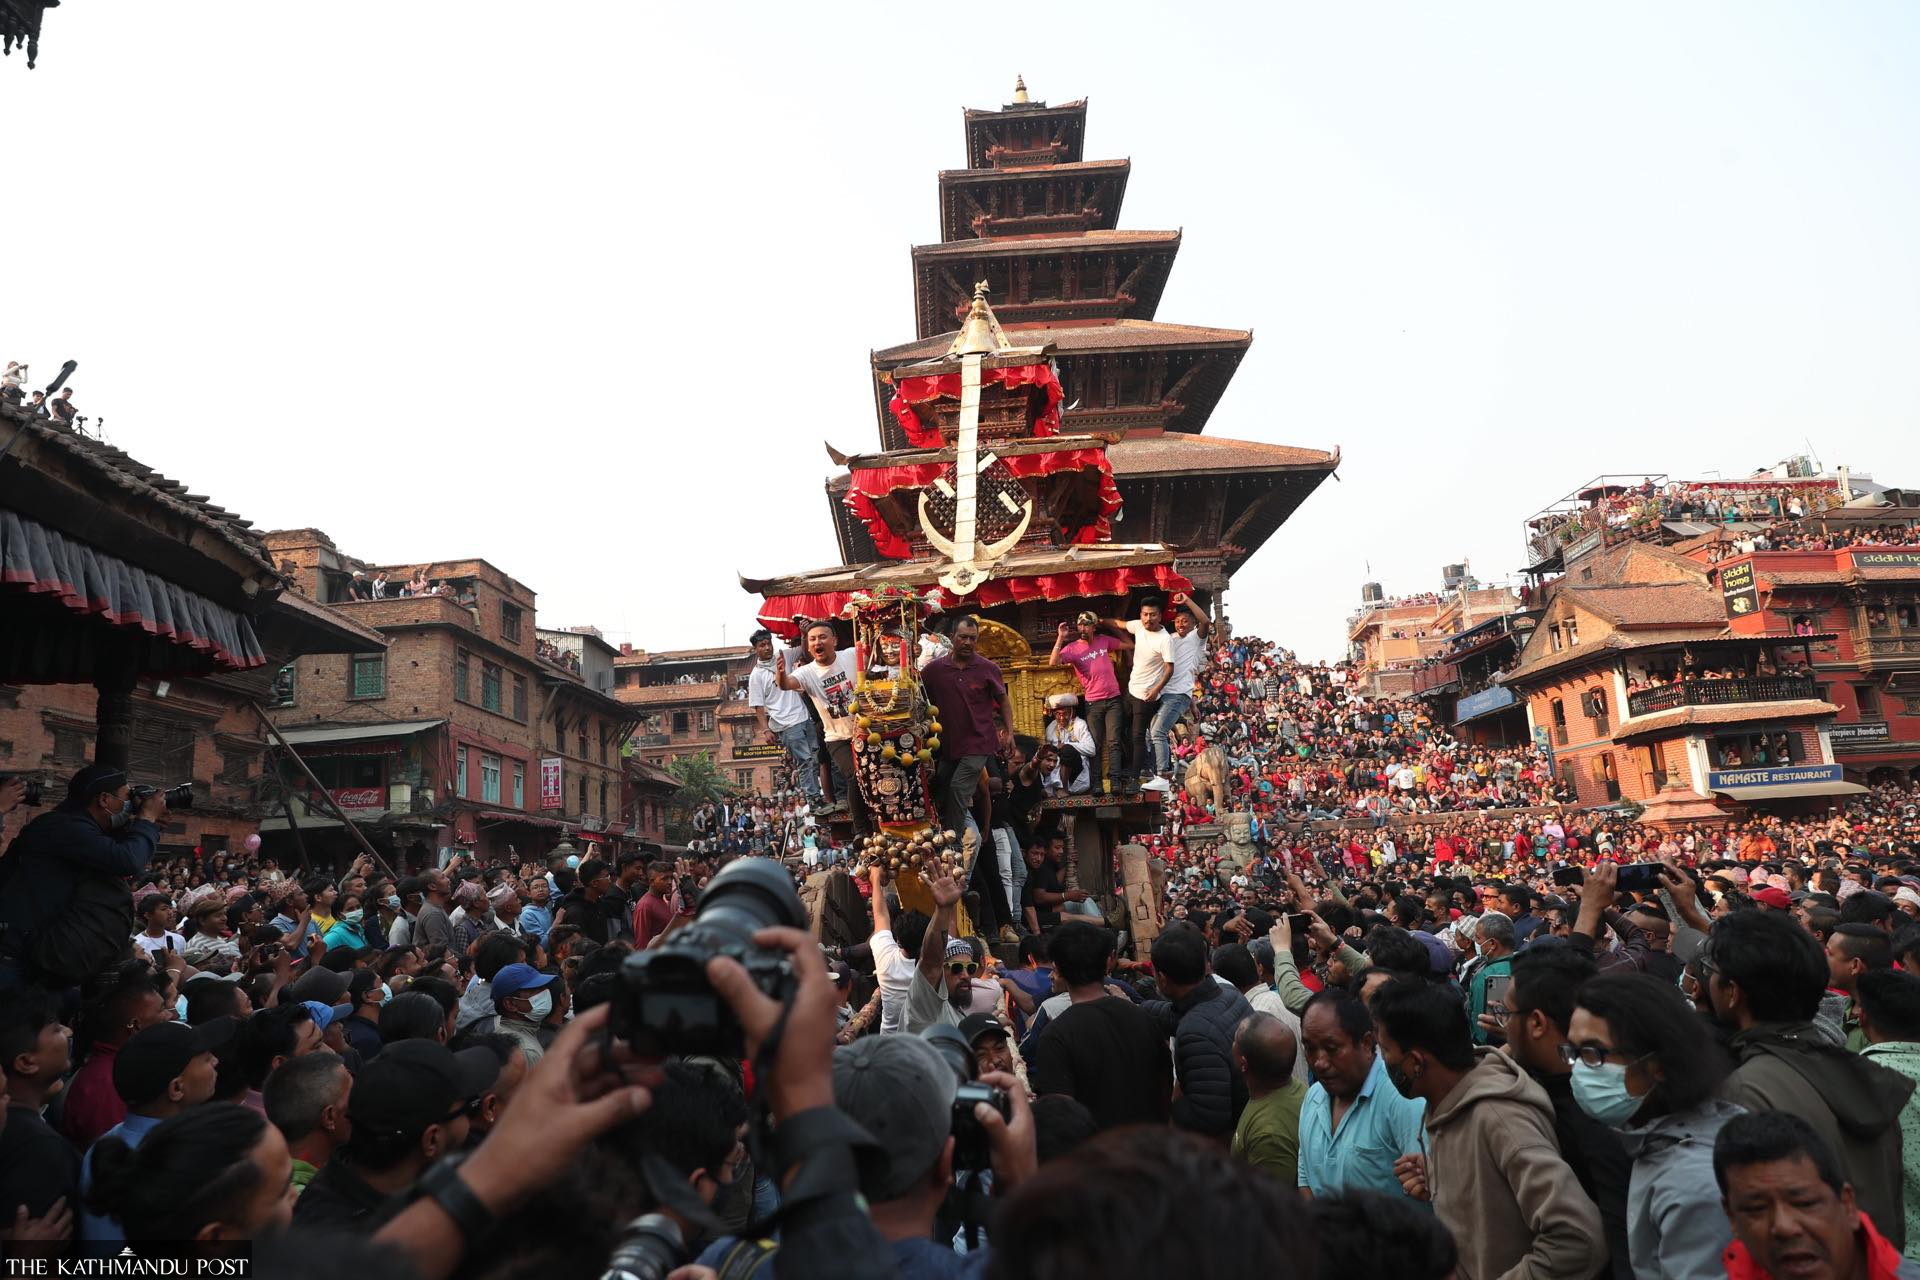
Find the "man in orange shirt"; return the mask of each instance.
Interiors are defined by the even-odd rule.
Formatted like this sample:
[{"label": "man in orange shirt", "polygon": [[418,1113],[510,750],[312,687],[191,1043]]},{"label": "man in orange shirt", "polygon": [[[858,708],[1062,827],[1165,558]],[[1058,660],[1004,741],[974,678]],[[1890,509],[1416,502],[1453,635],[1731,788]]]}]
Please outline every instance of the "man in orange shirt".
[{"label": "man in orange shirt", "polygon": [[1761,827],[1750,827],[1741,840],[1739,857],[1742,862],[1758,862],[1767,860],[1775,853],[1776,847],[1773,841]]}]

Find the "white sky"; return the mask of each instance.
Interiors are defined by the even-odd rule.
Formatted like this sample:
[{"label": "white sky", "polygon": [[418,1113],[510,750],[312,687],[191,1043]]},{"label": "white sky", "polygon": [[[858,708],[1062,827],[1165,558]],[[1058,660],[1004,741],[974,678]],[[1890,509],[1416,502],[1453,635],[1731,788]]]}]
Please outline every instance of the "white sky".
[{"label": "white sky", "polygon": [[39,69],[0,60],[0,135],[7,139],[0,358],[30,360],[38,383],[74,356],[76,399],[118,445],[266,527],[319,526],[347,552],[380,562],[484,556],[538,591],[542,625],[588,623],[652,649],[741,640],[755,609],[733,576],[802,570],[838,560],[820,484],[831,468],[820,441],[851,451],[876,445],[867,351],[913,337],[908,245],[938,238],[935,171],[963,164],[960,108],[1003,104],[1019,71],[1040,99],[1090,98],[1087,156],[1134,159],[1122,225],[1186,230],[1160,319],[1254,329],[1253,349],[1208,427],[1218,435],[1345,450],[1343,466],[1235,581],[1236,624],[1331,657],[1367,569],[1394,594],[1433,588],[1440,564],[1466,557],[1486,580],[1519,568],[1521,519],[1599,471],[1744,472],[1805,448],[1893,483],[1920,484],[1916,227],[1920,227],[1920,9],[1891,4],[1283,5],[682,5],[401,0],[341,9],[248,0],[72,0],[47,14]]}]

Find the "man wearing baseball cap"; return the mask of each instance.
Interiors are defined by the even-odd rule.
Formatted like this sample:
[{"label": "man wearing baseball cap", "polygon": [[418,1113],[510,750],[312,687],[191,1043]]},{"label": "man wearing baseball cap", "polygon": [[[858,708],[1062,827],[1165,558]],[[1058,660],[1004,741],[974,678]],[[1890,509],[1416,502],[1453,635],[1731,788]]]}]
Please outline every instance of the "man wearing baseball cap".
[{"label": "man wearing baseball cap", "polygon": [[1767,885],[1753,890],[1749,895],[1754,902],[1764,908],[1783,912],[1790,911],[1793,905],[1787,890],[1771,885]]},{"label": "man wearing baseball cap", "polygon": [[557,997],[565,988],[555,986],[556,975],[544,973],[525,963],[516,963],[502,967],[492,980],[491,993],[495,1007],[499,1014],[498,1030],[519,1039],[525,1048],[529,1068],[538,1062],[551,1035],[542,1026],[553,1011]]},{"label": "man wearing baseball cap", "polygon": [[[952,1111],[958,1082],[954,1071],[932,1045],[915,1035],[871,1036],[835,1050],[832,1073],[835,1105],[872,1138],[879,1149],[860,1162],[860,1190],[869,1203],[871,1220],[890,1246],[902,1277],[941,1277],[983,1274],[987,1257],[970,1254],[963,1260],[946,1244],[932,1240],[934,1224],[953,1181]],[[979,1081],[1007,1091],[1013,1116],[1010,1126],[987,1104],[977,1104],[974,1117],[988,1135],[996,1195],[1008,1194],[1037,1167],[1032,1118],[1024,1092],[1012,1076],[996,1074]]]},{"label": "man wearing baseball cap", "polygon": [[312,1180],[295,1205],[295,1225],[363,1231],[376,1228],[401,1207],[396,1198],[441,1156],[461,1149],[469,1134],[471,1111],[499,1074],[500,1061],[489,1049],[475,1048],[454,1053],[436,1042],[405,1039],[386,1046],[378,1058],[364,1066],[354,1082],[347,1107],[352,1131],[346,1143]]},{"label": "man wearing baseball cap", "polygon": [[1062,621],[1048,663],[1072,666],[1077,674],[1086,703],[1086,721],[1095,745],[1094,755],[1101,793],[1110,793],[1116,769],[1114,757],[1122,741],[1122,718],[1119,683],[1110,654],[1132,648],[1131,641],[1119,637],[1120,624],[1103,622],[1093,611],[1081,611],[1076,617],[1072,628]]},{"label": "man wearing baseball cap", "polygon": [[[101,1136],[123,1140],[130,1149],[137,1146],[161,1121],[212,1098],[216,1076],[215,1051],[232,1039],[236,1025],[231,1018],[218,1018],[194,1028],[178,1022],[157,1022],[138,1031],[122,1045],[113,1059],[112,1084],[127,1108],[127,1117]],[[121,1229],[113,1219],[82,1211],[79,1233],[82,1241],[119,1244],[123,1240]],[[82,1162],[80,1187],[83,1202],[91,1189],[93,1147]]]},{"label": "man wearing baseball cap", "polygon": [[963,1018],[959,1026],[960,1033],[967,1041],[974,1055],[976,1073],[997,1072],[1013,1073],[1014,1065],[1010,1044],[1010,1033],[1005,1024],[989,1013],[975,1013]]}]

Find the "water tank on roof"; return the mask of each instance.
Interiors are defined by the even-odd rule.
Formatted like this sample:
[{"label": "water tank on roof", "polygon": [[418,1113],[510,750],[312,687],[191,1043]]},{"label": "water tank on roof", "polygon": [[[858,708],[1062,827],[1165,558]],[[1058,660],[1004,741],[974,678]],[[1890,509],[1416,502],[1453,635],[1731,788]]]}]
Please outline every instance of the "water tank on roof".
[{"label": "water tank on roof", "polygon": [[1456,589],[1469,578],[1468,566],[1463,563],[1444,565],[1442,571],[1443,586],[1450,591]]},{"label": "water tank on roof", "polygon": [[1377,582],[1364,583],[1362,589],[1362,598],[1363,604],[1373,605],[1382,603],[1385,597],[1382,585]]}]

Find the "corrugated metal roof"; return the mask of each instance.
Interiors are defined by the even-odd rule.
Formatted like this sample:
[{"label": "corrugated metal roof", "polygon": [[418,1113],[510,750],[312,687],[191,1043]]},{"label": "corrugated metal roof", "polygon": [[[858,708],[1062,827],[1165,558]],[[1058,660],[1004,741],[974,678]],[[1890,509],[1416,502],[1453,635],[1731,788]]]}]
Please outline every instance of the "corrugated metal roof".
[{"label": "corrugated metal roof", "polygon": [[443,725],[445,720],[430,720],[282,730],[282,735],[291,745],[298,746],[325,743],[374,740],[413,735]]}]

